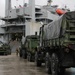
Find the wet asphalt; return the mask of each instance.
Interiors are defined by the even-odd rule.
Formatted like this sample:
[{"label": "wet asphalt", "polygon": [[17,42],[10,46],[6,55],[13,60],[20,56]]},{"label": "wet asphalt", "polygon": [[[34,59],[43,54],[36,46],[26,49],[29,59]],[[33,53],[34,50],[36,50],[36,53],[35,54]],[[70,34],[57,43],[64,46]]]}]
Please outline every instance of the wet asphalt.
[{"label": "wet asphalt", "polygon": [[[0,75],[50,75],[46,73],[45,68],[44,66],[40,67],[36,67],[34,62],[29,62],[25,59],[23,59],[18,56],[17,57],[15,53],[12,54],[7,56],[0,56]],[[69,68],[71,69],[66,69],[66,73],[63,75],[75,75],[75,69],[73,68]]]}]

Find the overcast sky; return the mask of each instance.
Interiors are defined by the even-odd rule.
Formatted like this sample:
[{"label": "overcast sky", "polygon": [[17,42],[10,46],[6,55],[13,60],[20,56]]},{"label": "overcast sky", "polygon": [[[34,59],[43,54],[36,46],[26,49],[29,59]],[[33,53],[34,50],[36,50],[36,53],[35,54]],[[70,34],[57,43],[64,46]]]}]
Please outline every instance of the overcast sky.
[{"label": "overcast sky", "polygon": [[[64,7],[65,5],[72,10],[75,10],[75,0],[53,0],[52,5],[59,5],[60,7]],[[4,14],[5,10],[5,0],[1,0],[0,5],[0,16],[4,17],[5,13]],[[21,5],[23,5],[23,0],[17,0],[19,1],[15,0],[11,0],[12,2],[12,7],[17,6],[20,4]],[[47,4],[47,0],[35,0],[35,4],[38,5],[46,5]],[[25,0],[26,3],[28,3],[28,0]]]}]

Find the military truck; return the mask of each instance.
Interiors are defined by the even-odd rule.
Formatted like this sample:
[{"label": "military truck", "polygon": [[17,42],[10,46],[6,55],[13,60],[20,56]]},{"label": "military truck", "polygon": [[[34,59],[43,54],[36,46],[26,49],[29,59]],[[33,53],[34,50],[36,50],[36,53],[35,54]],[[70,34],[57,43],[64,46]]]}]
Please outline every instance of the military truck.
[{"label": "military truck", "polygon": [[11,50],[9,45],[1,41],[0,42],[0,55],[10,55],[11,54]]},{"label": "military truck", "polygon": [[19,48],[20,52],[19,53],[20,57],[26,59],[27,57],[27,51],[25,45],[21,43],[21,46]]},{"label": "military truck", "polygon": [[59,19],[53,21],[47,25],[43,25],[40,29],[40,33],[39,34],[40,38],[38,39],[40,39],[39,46],[35,54],[35,62],[37,66],[41,66],[43,62],[44,64],[45,62],[46,71],[51,74],[54,75],[60,75],[64,73],[66,68],[75,67],[75,11],[73,12],[68,12],[61,16],[60,17]]},{"label": "military truck", "polygon": [[39,37],[35,35],[33,35],[25,37],[27,38],[25,44],[25,46],[27,50],[27,57],[28,61],[34,61],[35,57],[35,51],[36,51],[39,40],[38,39]]},{"label": "military truck", "polygon": [[21,50],[20,48],[21,52],[20,50],[21,54],[19,54],[23,57],[28,59],[28,61],[34,61],[35,57],[35,52],[37,48],[36,48],[38,44],[39,40],[38,41],[39,36],[37,35],[28,35],[30,36],[26,36],[26,37],[24,45],[23,44]]}]

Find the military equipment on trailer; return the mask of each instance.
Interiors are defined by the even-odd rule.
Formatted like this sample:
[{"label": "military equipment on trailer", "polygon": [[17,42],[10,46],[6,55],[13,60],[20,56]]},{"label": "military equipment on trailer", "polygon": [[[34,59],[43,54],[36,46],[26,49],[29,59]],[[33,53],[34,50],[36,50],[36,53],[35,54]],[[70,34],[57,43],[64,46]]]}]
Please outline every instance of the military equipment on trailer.
[{"label": "military equipment on trailer", "polygon": [[[47,72],[52,74],[53,75],[57,75],[61,73],[61,74],[63,74],[65,72],[65,68],[75,67],[75,12],[68,12],[63,15],[59,17],[61,18],[58,19],[53,21],[47,25],[43,25],[40,29],[40,35],[39,33],[40,37],[40,40],[38,49],[35,55],[35,61],[37,66],[41,66],[44,61],[46,68],[46,70]],[[64,72],[62,73],[60,72]]]},{"label": "military equipment on trailer", "polygon": [[0,55],[7,55],[11,54],[11,50],[9,45],[1,41],[0,42]]}]

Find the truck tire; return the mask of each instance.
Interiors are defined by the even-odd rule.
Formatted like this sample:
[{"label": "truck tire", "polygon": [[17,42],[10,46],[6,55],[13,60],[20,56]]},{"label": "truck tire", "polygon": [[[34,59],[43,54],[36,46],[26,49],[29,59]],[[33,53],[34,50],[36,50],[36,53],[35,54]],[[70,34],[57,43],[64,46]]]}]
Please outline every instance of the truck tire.
[{"label": "truck tire", "polygon": [[31,61],[31,54],[29,52],[27,55],[27,59],[30,63]]},{"label": "truck tire", "polygon": [[48,52],[47,54],[46,52],[45,61],[45,68],[47,73],[50,74],[51,74],[51,61],[50,63],[51,59],[50,61],[51,57]]},{"label": "truck tire", "polygon": [[4,55],[8,55],[7,51],[6,53],[5,51]]},{"label": "truck tire", "polygon": [[22,56],[22,50],[20,50],[19,55],[21,58]]},{"label": "truck tire", "polygon": [[36,51],[35,56],[35,65],[38,67],[40,67],[42,64],[40,60],[38,60],[38,55]]},{"label": "truck tire", "polygon": [[41,61],[36,61],[36,66],[39,67],[41,66]]},{"label": "truck tire", "polygon": [[23,54],[19,53],[19,56],[22,57],[22,55]]},{"label": "truck tire", "polygon": [[51,59],[51,69],[52,75],[58,75],[59,73],[59,69],[58,62],[58,58],[57,54],[53,53]]},{"label": "truck tire", "polygon": [[65,68],[61,67],[60,70],[59,75],[65,75]]},{"label": "truck tire", "polygon": [[27,58],[27,54],[25,50],[22,50],[22,56],[25,60]]}]

